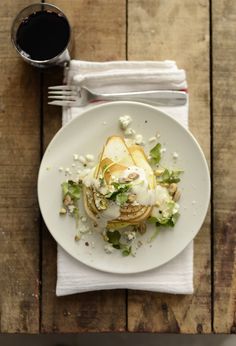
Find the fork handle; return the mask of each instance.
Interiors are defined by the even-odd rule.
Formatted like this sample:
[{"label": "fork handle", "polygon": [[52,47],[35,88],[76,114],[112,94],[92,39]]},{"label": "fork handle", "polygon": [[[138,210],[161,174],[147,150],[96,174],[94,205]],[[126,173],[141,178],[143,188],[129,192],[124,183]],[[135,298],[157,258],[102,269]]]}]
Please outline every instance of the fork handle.
[{"label": "fork handle", "polygon": [[129,92],[122,93],[102,94],[93,94],[93,97],[88,101],[117,101],[122,100],[131,101],[148,102],[157,105],[162,106],[160,105],[169,106],[180,106],[186,104],[187,100],[187,93],[183,91],[163,90],[157,90],[153,91],[149,91]]}]

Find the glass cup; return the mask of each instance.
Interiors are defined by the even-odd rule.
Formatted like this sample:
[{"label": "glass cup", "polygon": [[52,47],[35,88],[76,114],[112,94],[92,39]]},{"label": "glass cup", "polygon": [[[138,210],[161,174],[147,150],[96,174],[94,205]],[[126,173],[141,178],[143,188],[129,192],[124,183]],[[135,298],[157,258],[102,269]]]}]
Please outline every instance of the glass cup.
[{"label": "glass cup", "polygon": [[26,62],[37,67],[43,68],[58,65],[67,65],[70,60],[69,49],[68,51],[71,35],[71,30],[69,22],[66,16],[60,9],[53,5],[46,3],[39,3],[37,4],[33,4],[20,11],[14,20],[12,25],[11,34],[12,43],[19,54]]}]

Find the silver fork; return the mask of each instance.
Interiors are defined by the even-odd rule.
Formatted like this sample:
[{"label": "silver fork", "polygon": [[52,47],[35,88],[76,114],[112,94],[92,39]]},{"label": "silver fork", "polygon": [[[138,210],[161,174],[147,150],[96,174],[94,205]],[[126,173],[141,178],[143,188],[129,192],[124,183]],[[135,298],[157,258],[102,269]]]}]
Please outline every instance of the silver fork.
[{"label": "silver fork", "polygon": [[51,101],[47,103],[51,105],[62,106],[78,107],[85,106],[86,104],[98,101],[121,101],[119,100],[134,101],[148,103],[161,106],[180,106],[186,104],[187,100],[187,95],[185,91],[163,90],[140,91],[136,92],[112,93],[104,93],[100,94],[96,93],[85,87],[80,88],[74,85],[62,85],[58,86],[52,86],[48,88],[48,97]]}]

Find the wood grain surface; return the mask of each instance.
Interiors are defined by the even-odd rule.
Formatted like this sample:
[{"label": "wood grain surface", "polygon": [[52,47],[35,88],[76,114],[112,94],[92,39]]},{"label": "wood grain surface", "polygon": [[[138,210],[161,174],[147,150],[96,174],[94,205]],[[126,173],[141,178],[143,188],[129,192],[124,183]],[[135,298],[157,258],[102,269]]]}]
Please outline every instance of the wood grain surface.
[{"label": "wood grain surface", "polygon": [[39,302],[38,298],[39,290],[39,213],[37,203],[36,183],[38,168],[40,160],[40,135],[39,72],[23,62],[12,46],[10,39],[10,30],[13,19],[19,10],[31,2],[21,0],[14,4],[6,0],[1,0],[0,5],[0,41],[1,45],[0,54],[1,77],[0,92],[0,219],[0,332],[5,333],[17,332],[32,333],[39,332]]},{"label": "wood grain surface", "polygon": [[[186,70],[189,87],[190,99],[190,129],[199,141],[210,164],[210,117],[209,94],[209,14],[208,1],[195,1],[183,0],[169,1],[161,0],[157,1],[131,0],[128,3],[128,60],[158,60],[169,59],[176,60],[178,66]],[[135,292],[129,291],[128,302],[128,331],[191,333],[211,333],[211,298],[210,253],[210,219],[209,214],[202,228],[194,243],[194,280],[195,294],[189,296],[171,295],[155,293]]]},{"label": "wood grain surface", "polygon": [[[73,30],[72,43],[72,57],[80,59],[101,61],[126,59],[133,60],[153,60],[172,59],[187,72],[190,97],[190,129],[201,144],[210,166],[211,158],[213,163],[213,230],[211,239],[211,222],[209,213],[201,230],[194,243],[194,295],[187,296],[120,290],[92,292],[57,298],[55,294],[56,278],[56,244],[39,218],[36,187],[41,148],[45,148],[61,125],[61,109],[47,106],[47,86],[62,83],[62,68],[55,68],[42,72],[24,63],[12,48],[9,32],[13,18],[20,9],[35,1],[23,0],[16,1],[2,0],[0,4],[0,64],[2,73],[0,87],[0,246],[0,332],[5,333],[47,333],[60,332],[65,333],[113,331],[191,333],[236,333],[236,235],[235,228],[236,212],[235,151],[236,113],[234,102],[236,92],[235,81],[236,25],[236,1],[232,0],[56,0],[52,1],[67,14]],[[210,91],[212,91],[212,109],[210,105]],[[208,44],[211,32],[212,47]]]},{"label": "wood grain surface", "polygon": [[236,1],[217,0],[213,2],[212,13],[212,19],[213,39],[212,43],[213,69],[213,137],[214,149],[213,153],[214,173],[214,236],[215,240],[214,245],[214,331],[217,333],[236,333],[236,198],[236,182],[235,177],[236,165],[235,161],[236,145],[236,109],[235,105],[236,89],[235,76],[236,78],[236,63],[235,59],[236,49],[236,28],[235,24],[236,10]]},{"label": "wood grain surface", "polygon": [[[53,241],[48,231],[44,227],[43,238],[42,294],[42,321],[41,332],[74,332],[93,331],[121,331],[125,330],[126,324],[126,296],[125,291],[120,290],[92,292],[57,298],[55,295],[56,277],[56,245],[54,239]],[[125,59],[125,32],[126,28],[125,19],[125,1],[78,1],[58,0],[52,2],[63,10],[68,17],[73,29],[73,45],[72,54],[74,58],[88,60],[112,60]],[[56,70],[44,73],[44,106],[44,146],[46,146],[51,138],[61,126],[61,109],[59,108],[46,106],[47,86],[61,83],[62,77],[60,71]]]}]

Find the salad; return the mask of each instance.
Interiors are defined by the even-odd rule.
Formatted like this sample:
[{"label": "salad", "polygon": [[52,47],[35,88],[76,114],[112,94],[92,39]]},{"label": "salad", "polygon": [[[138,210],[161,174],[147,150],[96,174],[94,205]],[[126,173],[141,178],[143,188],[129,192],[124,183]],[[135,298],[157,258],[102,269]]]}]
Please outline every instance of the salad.
[{"label": "salad", "polygon": [[[89,170],[84,160],[84,168],[75,180],[70,178],[61,184],[62,192],[62,206],[60,212],[61,216],[70,215],[75,219],[77,230],[76,241],[80,240],[82,231],[80,219],[89,220],[91,226],[87,226],[87,230],[92,227],[100,233],[105,243],[104,249],[108,254],[118,250],[124,257],[134,253],[134,242],[137,247],[142,245],[142,235],[148,231],[147,224],[154,224],[155,232],[149,236],[149,242],[153,241],[162,227],[174,227],[179,217],[179,206],[180,190],[178,186],[182,171],[169,170],[161,165],[162,147],[160,143],[155,144],[147,156],[143,147],[143,140],[139,137],[139,144],[134,140],[128,139],[123,136],[113,135],[108,138],[97,163],[91,164]],[[127,118],[121,126],[125,133],[130,123]],[[80,215],[80,203],[87,215]],[[129,135],[134,135],[134,131],[129,131]]]}]

